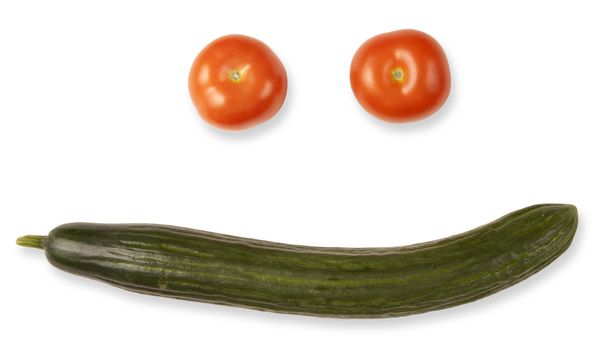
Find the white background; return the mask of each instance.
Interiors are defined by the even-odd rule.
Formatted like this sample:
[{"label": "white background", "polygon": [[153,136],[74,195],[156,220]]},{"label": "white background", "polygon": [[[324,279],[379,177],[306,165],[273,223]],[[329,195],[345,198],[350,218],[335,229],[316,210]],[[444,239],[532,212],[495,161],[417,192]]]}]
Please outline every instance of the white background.
[{"label": "white background", "polygon": [[[495,4],[461,1],[254,1],[116,2],[2,1],[0,8],[0,186],[1,248],[0,348],[123,349],[260,348],[264,349],[509,348],[595,348],[601,345],[601,250],[603,245],[602,162],[603,23],[597,2],[506,1]],[[165,223],[288,243],[331,246],[380,246],[401,245],[436,239],[481,225],[513,210],[541,202],[570,202],[579,208],[581,222],[572,247],[551,266],[517,286],[465,306],[404,318],[377,320],[337,320],[275,314],[133,294],[51,268],[41,251],[16,247],[14,239],[21,234],[44,234],[59,224],[72,221]],[[367,115],[353,98],[348,79],[349,62],[358,46],[372,35],[403,28],[418,28],[436,37],[448,54],[454,84],[448,102],[435,116],[413,124],[392,125]],[[231,32],[249,35],[266,42],[285,63],[290,85],[285,104],[276,118],[261,126],[241,133],[226,133],[208,126],[197,115],[187,94],[188,69],[198,51],[211,40]]]}]

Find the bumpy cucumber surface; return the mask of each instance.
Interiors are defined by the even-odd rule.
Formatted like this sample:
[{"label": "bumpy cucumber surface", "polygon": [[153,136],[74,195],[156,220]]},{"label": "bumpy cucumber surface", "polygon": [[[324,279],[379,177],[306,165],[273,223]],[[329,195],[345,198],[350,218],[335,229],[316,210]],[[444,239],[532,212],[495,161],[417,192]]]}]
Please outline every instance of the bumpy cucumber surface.
[{"label": "bumpy cucumber surface", "polygon": [[401,247],[379,248],[328,248],[281,244],[165,225],[72,223],[59,226],[51,231],[48,236],[25,236],[18,239],[17,244],[45,249],[48,260],[60,269],[99,280],[135,292],[277,312],[329,317],[354,318],[369,318],[402,316],[455,306],[475,300],[509,287],[542,269],[567,249],[573,238],[578,222],[577,210],[574,206],[562,204],[541,204],[515,211],[495,221],[462,234],[435,241]]}]

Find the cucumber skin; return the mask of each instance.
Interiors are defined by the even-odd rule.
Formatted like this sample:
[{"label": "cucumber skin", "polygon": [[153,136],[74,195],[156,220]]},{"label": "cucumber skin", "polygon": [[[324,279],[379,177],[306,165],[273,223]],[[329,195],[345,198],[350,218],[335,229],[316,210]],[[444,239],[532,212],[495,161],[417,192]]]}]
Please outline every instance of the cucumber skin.
[{"label": "cucumber skin", "polygon": [[579,220],[575,206],[560,204],[541,204],[515,211],[495,221],[462,234],[435,241],[401,247],[381,248],[329,248],[289,245],[237,237],[178,227],[152,224],[112,224],[72,223],[59,226],[51,231],[44,243],[47,259],[57,268],[80,275],[100,280],[127,290],[148,294],[277,312],[339,318],[375,318],[403,316],[445,308],[476,300],[506,288],[541,270],[566,250],[572,241]]}]

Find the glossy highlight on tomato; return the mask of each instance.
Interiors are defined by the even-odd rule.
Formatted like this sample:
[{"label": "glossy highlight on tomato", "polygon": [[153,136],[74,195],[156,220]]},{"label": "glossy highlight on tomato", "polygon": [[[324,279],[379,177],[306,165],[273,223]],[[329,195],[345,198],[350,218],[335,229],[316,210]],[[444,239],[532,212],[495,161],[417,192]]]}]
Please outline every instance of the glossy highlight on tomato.
[{"label": "glossy highlight on tomato", "polygon": [[406,29],[377,35],[364,43],[357,51],[352,60],[350,71],[350,81],[352,89],[357,100],[366,111],[379,118],[391,122],[405,122],[418,120],[426,117],[436,112],[446,100],[450,92],[451,80],[448,62],[444,51],[435,39],[421,31]]},{"label": "glossy highlight on tomato", "polygon": [[287,78],[285,69],[282,63],[273,51],[264,43],[251,37],[240,35],[228,35],[214,40],[201,51],[194,61],[189,74],[189,91],[193,102],[200,115],[209,123],[218,128],[229,130],[238,130],[250,128],[268,120],[276,114],[284,102],[287,89]]}]

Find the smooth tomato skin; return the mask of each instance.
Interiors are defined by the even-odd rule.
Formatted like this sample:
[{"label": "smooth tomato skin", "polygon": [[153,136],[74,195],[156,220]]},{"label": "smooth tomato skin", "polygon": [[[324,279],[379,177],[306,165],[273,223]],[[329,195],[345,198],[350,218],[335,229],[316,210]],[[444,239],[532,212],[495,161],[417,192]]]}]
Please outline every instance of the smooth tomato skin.
[{"label": "smooth tomato skin", "polygon": [[200,115],[209,123],[219,128],[229,130],[240,130],[249,128],[268,120],[276,114],[284,102],[287,90],[287,78],[285,69],[282,63],[273,51],[264,43],[251,37],[240,35],[228,35],[214,40],[199,53],[193,63],[189,75],[189,91],[193,102]]},{"label": "smooth tomato skin", "polygon": [[366,111],[377,117],[390,122],[405,122],[418,120],[426,117],[437,111],[443,104],[449,95],[451,83],[449,65],[444,51],[435,39],[421,31],[406,29],[378,35],[370,39],[360,46],[353,58],[350,70],[350,81],[353,92],[357,100]]}]

